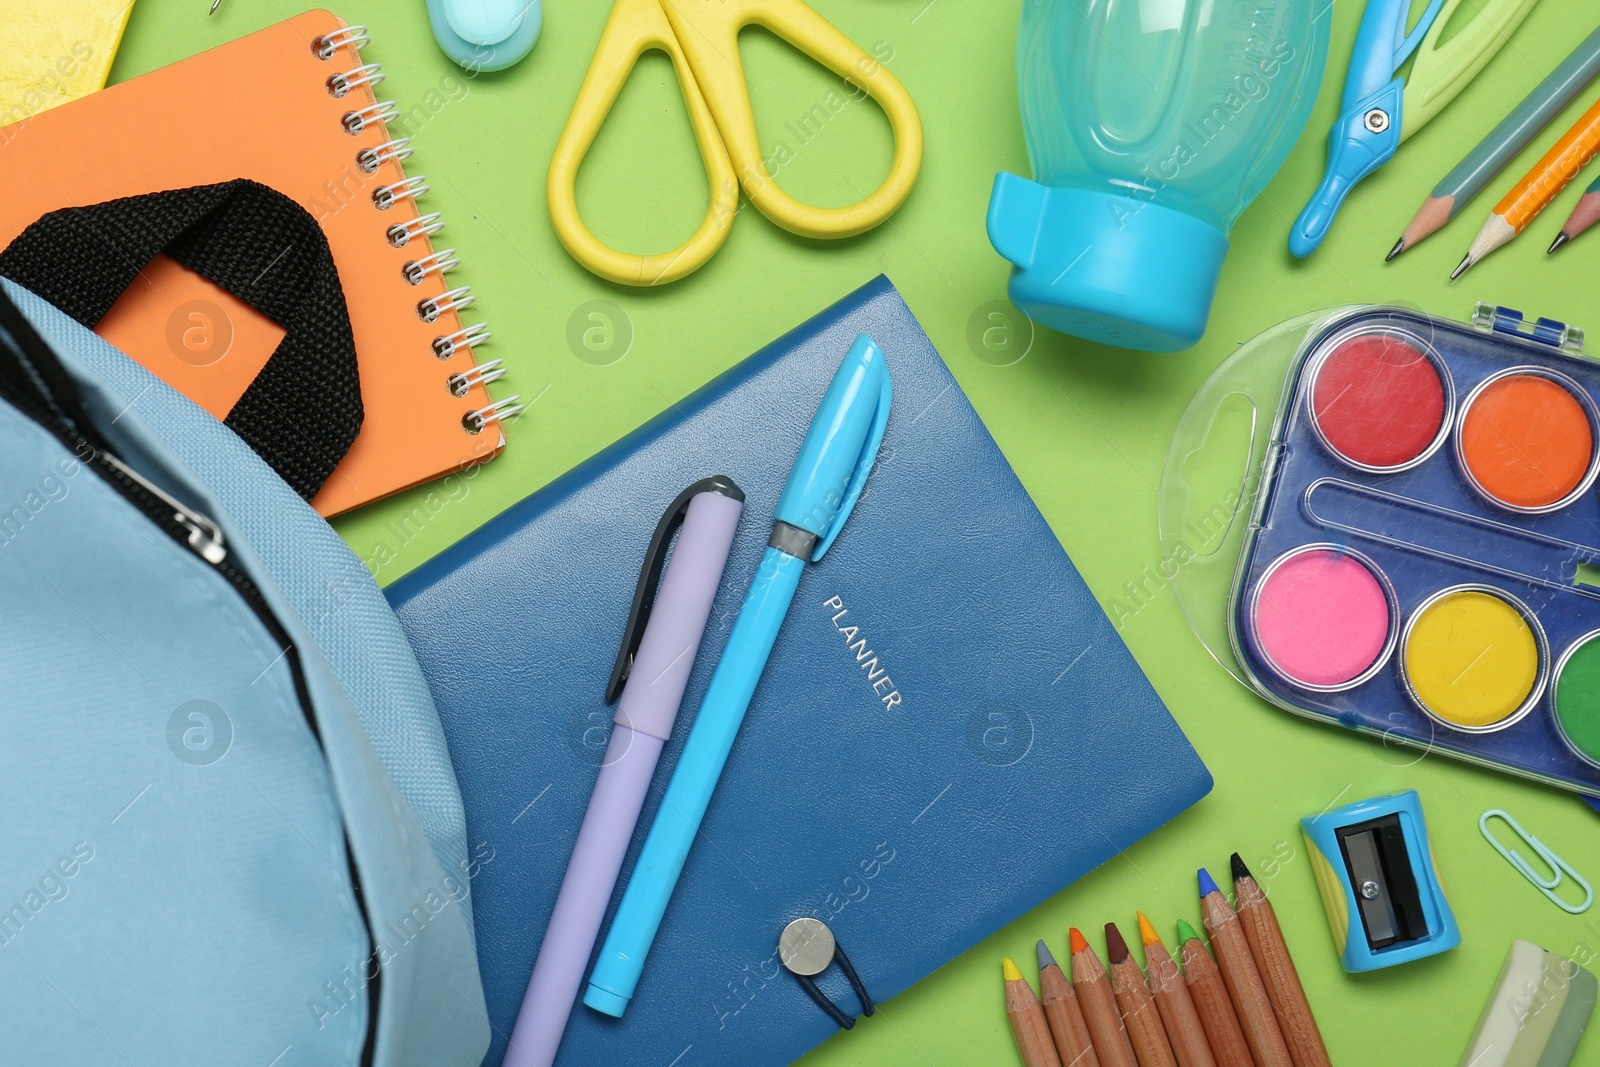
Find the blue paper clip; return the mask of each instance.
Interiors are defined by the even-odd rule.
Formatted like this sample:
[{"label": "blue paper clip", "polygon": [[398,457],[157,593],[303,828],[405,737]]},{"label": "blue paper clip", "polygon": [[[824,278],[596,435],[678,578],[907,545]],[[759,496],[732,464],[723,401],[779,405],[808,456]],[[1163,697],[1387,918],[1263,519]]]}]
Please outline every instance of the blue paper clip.
[{"label": "blue paper clip", "polygon": [[[1594,898],[1593,890],[1589,883],[1551,849],[1527,831],[1505,810],[1493,809],[1483,813],[1479,821],[1479,827],[1486,840],[1516,869],[1556,905],[1570,914],[1581,914],[1589,908]],[[1489,829],[1490,819],[1499,817],[1509,825],[1521,842],[1531,849],[1554,872],[1552,877],[1544,877],[1516,850],[1501,842]],[[1571,904],[1560,897],[1556,891],[1568,877],[1584,890],[1584,898],[1580,904]]]}]

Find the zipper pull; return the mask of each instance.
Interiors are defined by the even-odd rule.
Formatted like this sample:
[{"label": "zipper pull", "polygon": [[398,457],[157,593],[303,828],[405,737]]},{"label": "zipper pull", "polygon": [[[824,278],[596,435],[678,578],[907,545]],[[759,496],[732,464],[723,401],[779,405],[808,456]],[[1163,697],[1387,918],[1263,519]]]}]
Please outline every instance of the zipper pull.
[{"label": "zipper pull", "polygon": [[98,456],[103,462],[156,498],[172,511],[172,520],[187,530],[187,544],[195,553],[211,565],[219,565],[226,560],[228,553],[223,533],[218,525],[207,517],[185,506],[159,487],[129,467],[111,453],[101,451]]},{"label": "zipper pull", "polygon": [[228,553],[220,529],[205,517],[179,510],[173,517],[188,528],[188,545],[206,561],[213,565],[219,565],[226,560]]}]

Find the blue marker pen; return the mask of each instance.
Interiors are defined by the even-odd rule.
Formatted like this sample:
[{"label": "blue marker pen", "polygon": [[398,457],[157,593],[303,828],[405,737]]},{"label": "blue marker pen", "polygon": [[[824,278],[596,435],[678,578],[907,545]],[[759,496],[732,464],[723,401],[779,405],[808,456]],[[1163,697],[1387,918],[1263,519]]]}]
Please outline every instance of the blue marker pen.
[{"label": "blue marker pen", "polygon": [[810,427],[777,505],[772,535],[757,574],[748,591],[604,943],[584,997],[586,1006],[620,1018],[634,994],[646,957],[807,562],[821,560],[859,498],[883,438],[891,402],[891,385],[883,353],[869,337],[859,336],[833,378]]}]

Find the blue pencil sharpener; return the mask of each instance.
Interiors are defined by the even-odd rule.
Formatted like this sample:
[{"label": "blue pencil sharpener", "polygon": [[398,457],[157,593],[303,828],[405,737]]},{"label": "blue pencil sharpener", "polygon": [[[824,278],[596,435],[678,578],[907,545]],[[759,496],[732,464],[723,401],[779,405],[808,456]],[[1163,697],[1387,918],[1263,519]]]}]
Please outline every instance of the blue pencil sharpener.
[{"label": "blue pencil sharpener", "polygon": [[1447,951],[1461,943],[1461,933],[1439,882],[1418,794],[1410,790],[1358,802],[1301,819],[1301,826],[1341,964],[1347,972],[1365,972],[1393,966]]}]

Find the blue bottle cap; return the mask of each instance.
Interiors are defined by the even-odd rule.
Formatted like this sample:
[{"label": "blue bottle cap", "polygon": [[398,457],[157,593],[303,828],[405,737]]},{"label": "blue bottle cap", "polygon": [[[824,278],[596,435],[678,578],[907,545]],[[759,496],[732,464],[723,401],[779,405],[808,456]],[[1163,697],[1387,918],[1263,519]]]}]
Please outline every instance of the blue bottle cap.
[{"label": "blue bottle cap", "polygon": [[1012,302],[1033,320],[1058,331],[1113,346],[1150,351],[1174,351],[1190,347],[1203,336],[1228,245],[1227,233],[1182,212],[1135,196],[1103,191],[1050,187],[1007,173],[997,175],[988,212],[988,234],[995,249],[1015,266],[1008,289]]}]

